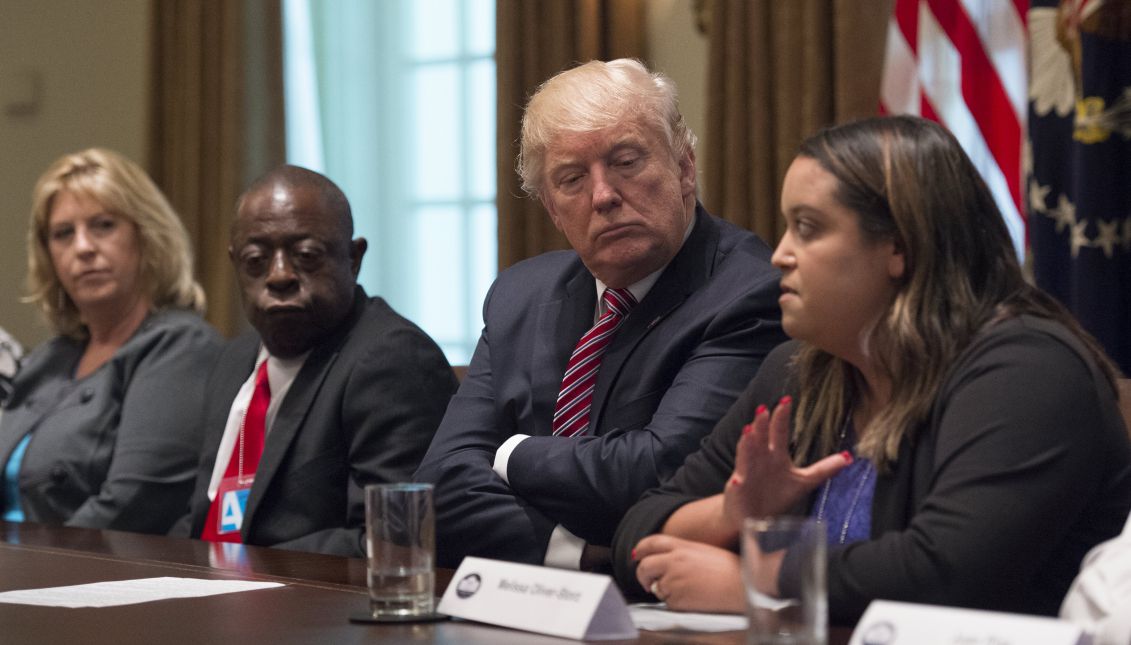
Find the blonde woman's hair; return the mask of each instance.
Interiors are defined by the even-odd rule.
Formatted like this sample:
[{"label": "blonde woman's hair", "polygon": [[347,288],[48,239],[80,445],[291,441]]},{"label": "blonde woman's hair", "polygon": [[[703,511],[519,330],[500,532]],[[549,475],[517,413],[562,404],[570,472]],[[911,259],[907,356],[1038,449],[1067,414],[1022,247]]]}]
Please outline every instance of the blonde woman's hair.
[{"label": "blonde woman's hair", "polygon": [[165,197],[145,172],[133,162],[110,150],[93,148],[60,157],[40,177],[32,193],[32,208],[28,230],[28,272],[26,301],[36,304],[57,333],[83,339],[87,333],[77,309],[58,279],[48,248],[49,217],[56,197],[63,192],[84,196],[95,201],[104,209],[127,220],[137,227],[139,242],[141,284],[155,308],[178,307],[204,312],[205,298],[203,290],[193,277],[193,262],[190,242],[183,224]]},{"label": "blonde woman's hair", "polygon": [[609,62],[591,61],[558,74],[543,83],[529,100],[522,119],[520,150],[516,167],[524,190],[533,197],[539,197],[542,190],[545,153],[552,142],[562,134],[595,132],[628,119],[637,119],[663,136],[674,159],[679,160],[694,150],[696,139],[679,112],[676,86],[664,74],[650,72],[640,61],[633,59],[618,59]]},{"label": "blonde woman's hair", "polygon": [[[1005,223],[986,185],[954,137],[939,124],[912,116],[868,119],[823,130],[802,143],[798,156],[813,159],[837,179],[836,200],[857,214],[865,240],[875,242],[890,240],[904,253],[905,269],[893,301],[867,340],[878,369],[891,380],[891,401],[870,420],[866,428],[857,428],[858,452],[884,470],[895,461],[902,439],[926,420],[949,368],[984,327],[1024,313],[1056,320],[1081,340],[1112,383],[1117,373],[1097,342],[1050,296],[1026,283]],[[859,399],[863,382],[860,371],[845,361],[806,343],[797,355],[796,366],[801,388],[796,417],[797,436],[796,455],[804,458],[815,446],[821,455],[835,451],[850,404]]]}]

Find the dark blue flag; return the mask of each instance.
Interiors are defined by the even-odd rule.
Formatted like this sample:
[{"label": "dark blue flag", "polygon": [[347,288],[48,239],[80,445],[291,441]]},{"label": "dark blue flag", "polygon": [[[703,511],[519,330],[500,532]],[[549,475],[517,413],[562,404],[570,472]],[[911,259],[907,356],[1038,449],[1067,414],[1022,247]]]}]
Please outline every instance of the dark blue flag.
[{"label": "dark blue flag", "polygon": [[1033,0],[1029,16],[1031,62],[1028,182],[1029,233],[1037,284],[1063,302],[1106,349],[1125,375],[1131,375],[1131,0]]}]

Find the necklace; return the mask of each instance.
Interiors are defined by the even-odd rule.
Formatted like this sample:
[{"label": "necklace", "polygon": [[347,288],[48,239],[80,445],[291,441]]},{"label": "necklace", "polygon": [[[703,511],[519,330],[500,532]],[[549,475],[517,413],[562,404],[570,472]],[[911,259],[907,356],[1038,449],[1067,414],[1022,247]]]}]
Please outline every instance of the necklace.
[{"label": "necklace", "polygon": [[[866,462],[862,474],[857,482],[851,501],[838,535],[838,544],[844,544],[846,539],[850,524],[861,496],[872,471],[872,466],[870,462]],[[818,522],[823,522],[827,503],[831,488],[832,478],[825,482],[816,517]],[[847,434],[848,424],[847,417],[839,435],[840,448],[843,448],[844,441]]]},{"label": "necklace", "polygon": [[[831,486],[832,478],[826,481],[824,486],[821,500],[818,508],[817,519],[820,523],[824,518],[824,512]],[[849,417],[846,416],[845,420],[841,428],[838,439],[838,445],[839,449],[844,449],[844,443],[847,433],[849,421]]]}]

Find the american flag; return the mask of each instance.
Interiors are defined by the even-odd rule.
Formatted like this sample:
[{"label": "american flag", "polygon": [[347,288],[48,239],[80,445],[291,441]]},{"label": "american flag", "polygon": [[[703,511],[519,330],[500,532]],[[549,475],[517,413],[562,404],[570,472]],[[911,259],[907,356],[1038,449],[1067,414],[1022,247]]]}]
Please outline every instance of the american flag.
[{"label": "american flag", "polygon": [[1029,0],[896,0],[887,31],[886,55],[881,94],[881,112],[892,114],[914,114],[940,122],[956,136],[991,190],[1010,230],[1019,258],[1024,257],[1026,234],[1023,204],[1022,154],[1027,110],[1026,58],[1026,16]]},{"label": "american flag", "polygon": [[[1035,282],[1064,303],[1103,345],[1125,374],[1131,374],[1131,28],[1131,0],[896,0],[888,28],[880,110],[889,113],[911,113],[939,121],[955,134],[987,182],[1013,236],[1019,258],[1029,240]],[[1026,53],[1032,57],[1032,78],[1027,72]]]}]

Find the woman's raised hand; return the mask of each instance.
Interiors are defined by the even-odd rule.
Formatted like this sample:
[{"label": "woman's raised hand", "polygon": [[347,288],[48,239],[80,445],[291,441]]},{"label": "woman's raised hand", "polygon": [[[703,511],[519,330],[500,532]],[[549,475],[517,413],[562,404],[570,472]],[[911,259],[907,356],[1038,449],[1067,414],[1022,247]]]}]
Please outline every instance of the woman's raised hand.
[{"label": "woman's raised hand", "polygon": [[805,468],[799,468],[794,465],[789,451],[789,434],[791,397],[787,396],[781,399],[771,414],[764,404],[757,408],[753,421],[745,427],[737,445],[734,472],[725,487],[723,509],[727,520],[737,532],[745,517],[770,517],[783,514],[806,495],[852,462],[851,454],[844,452],[829,456]]}]

